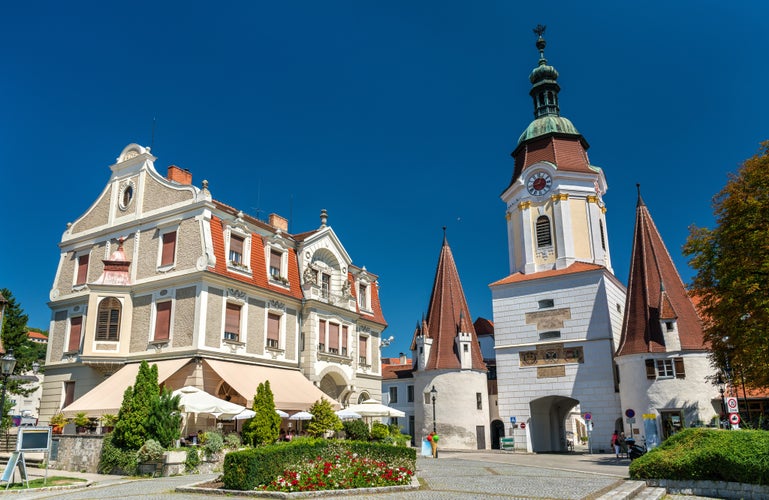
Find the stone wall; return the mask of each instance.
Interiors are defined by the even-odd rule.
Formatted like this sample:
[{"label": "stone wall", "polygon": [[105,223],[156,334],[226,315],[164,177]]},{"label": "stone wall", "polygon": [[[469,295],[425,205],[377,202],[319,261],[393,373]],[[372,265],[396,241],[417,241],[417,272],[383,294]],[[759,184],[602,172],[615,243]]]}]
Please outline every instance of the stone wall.
[{"label": "stone wall", "polygon": [[649,487],[661,487],[666,488],[667,492],[671,494],[694,495],[727,499],[764,499],[769,498],[769,486],[752,484],[718,481],[693,480],[689,481],[657,479],[645,481]]},{"label": "stone wall", "polygon": [[58,441],[58,451],[56,455],[56,459],[51,461],[51,469],[81,472],[96,473],[101,453],[103,442],[103,435],[84,435],[57,435],[53,436],[53,442]]}]

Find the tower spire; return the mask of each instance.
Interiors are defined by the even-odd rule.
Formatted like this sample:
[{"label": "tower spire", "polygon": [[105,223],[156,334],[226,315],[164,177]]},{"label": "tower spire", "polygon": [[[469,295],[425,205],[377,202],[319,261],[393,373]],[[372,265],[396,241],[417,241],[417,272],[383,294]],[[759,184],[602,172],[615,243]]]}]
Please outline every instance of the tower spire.
[{"label": "tower spire", "polygon": [[534,114],[536,118],[544,116],[559,116],[558,94],[560,90],[557,80],[559,75],[553,66],[548,65],[544,54],[544,50],[546,46],[546,41],[543,36],[546,28],[546,26],[540,24],[533,30],[537,37],[536,46],[540,54],[538,65],[531,73],[529,79],[532,84],[532,88],[530,94],[534,100]]}]

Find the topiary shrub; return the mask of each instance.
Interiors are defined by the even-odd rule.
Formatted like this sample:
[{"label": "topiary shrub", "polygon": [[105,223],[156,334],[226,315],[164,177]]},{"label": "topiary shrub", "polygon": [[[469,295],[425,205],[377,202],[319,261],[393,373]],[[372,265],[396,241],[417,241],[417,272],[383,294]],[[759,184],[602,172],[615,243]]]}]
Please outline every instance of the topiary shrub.
[{"label": "topiary shrub", "polygon": [[765,485],[769,484],[769,432],[745,430],[733,431],[697,428],[684,430],[670,437],[659,446],[631,463],[629,470],[631,479],[709,480]]},{"label": "topiary shrub", "polygon": [[199,465],[201,461],[199,455],[198,448],[192,447],[187,450],[187,454],[185,462],[185,472],[189,473],[196,472]]},{"label": "topiary shrub", "polygon": [[140,463],[152,462],[156,462],[162,459],[165,451],[163,447],[155,439],[149,439],[141,446],[137,453],[137,458]]},{"label": "topiary shrub", "polygon": [[229,449],[237,449],[241,447],[242,443],[240,436],[236,433],[231,433],[226,435],[224,439],[224,446]]},{"label": "topiary shrub", "polygon": [[343,421],[343,428],[348,440],[368,441],[370,436],[368,426],[363,420],[358,419],[356,420]]}]

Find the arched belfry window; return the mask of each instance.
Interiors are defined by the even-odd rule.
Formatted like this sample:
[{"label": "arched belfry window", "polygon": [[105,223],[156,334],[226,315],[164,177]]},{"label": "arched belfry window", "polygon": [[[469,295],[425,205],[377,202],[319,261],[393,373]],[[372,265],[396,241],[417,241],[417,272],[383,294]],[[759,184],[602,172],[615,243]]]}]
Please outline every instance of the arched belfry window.
[{"label": "arched belfry window", "polygon": [[600,237],[602,249],[605,251],[606,249],[604,227],[602,220],[599,220]]},{"label": "arched belfry window", "polygon": [[537,248],[552,246],[552,236],[551,232],[550,221],[548,217],[543,215],[537,218],[536,224]]},{"label": "arched belfry window", "polygon": [[95,340],[118,341],[119,339],[120,324],[122,307],[121,302],[116,298],[110,297],[101,301],[99,305],[98,310],[96,333]]}]

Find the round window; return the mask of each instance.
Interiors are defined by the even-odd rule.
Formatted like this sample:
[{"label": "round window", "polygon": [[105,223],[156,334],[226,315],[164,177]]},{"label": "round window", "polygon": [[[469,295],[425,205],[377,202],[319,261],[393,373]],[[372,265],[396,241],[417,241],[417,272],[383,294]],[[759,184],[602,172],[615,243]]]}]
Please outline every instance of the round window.
[{"label": "round window", "polygon": [[134,195],[134,188],[132,183],[128,183],[122,190],[120,197],[120,208],[124,210],[129,207],[132,202]]}]

